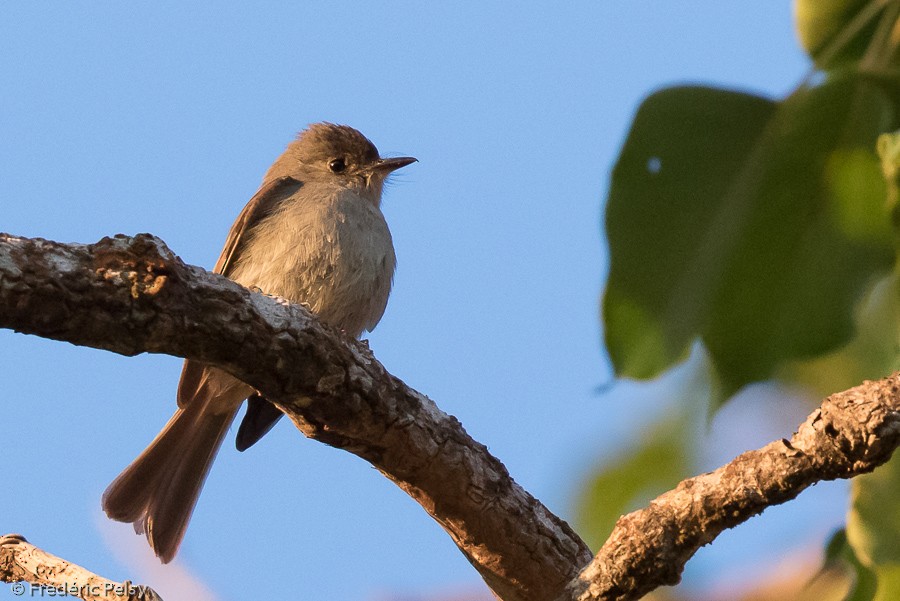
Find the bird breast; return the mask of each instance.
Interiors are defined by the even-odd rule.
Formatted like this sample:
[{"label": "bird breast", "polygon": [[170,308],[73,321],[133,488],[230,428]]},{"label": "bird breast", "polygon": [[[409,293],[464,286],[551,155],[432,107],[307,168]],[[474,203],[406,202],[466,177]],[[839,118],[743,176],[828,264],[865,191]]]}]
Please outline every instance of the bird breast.
[{"label": "bird breast", "polygon": [[391,235],[380,208],[347,189],[313,201],[308,193],[302,201],[290,198],[255,227],[239,257],[231,277],[243,286],[260,288],[265,293],[281,296],[293,302],[303,303],[326,322],[356,337],[375,326],[383,314],[390,290],[396,262]]}]

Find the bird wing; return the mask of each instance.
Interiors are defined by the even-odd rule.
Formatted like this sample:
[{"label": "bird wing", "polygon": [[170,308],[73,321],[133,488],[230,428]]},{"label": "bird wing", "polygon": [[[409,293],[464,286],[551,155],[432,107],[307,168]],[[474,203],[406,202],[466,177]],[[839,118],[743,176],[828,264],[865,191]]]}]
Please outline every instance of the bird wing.
[{"label": "bird wing", "polygon": [[283,176],[265,183],[245,206],[234,222],[219,258],[213,270],[216,273],[227,275],[240,253],[240,249],[246,238],[246,234],[275,208],[284,198],[293,194],[304,184],[291,176]]},{"label": "bird wing", "polygon": [[[283,176],[264,183],[243,209],[236,219],[229,233],[222,251],[213,271],[227,276],[239,257],[249,231],[276,208],[282,200],[296,192],[304,183],[289,176]],[[197,361],[185,360],[178,387],[177,400],[179,407],[183,407],[194,399],[201,385],[205,365]]]}]

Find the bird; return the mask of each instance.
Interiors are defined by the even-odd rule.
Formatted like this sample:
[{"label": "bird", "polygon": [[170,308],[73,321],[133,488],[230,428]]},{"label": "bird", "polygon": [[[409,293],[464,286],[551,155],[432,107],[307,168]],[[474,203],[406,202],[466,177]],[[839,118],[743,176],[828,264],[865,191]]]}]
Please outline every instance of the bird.
[{"label": "bird", "polygon": [[[266,172],[261,186],[237,217],[213,270],[248,288],[305,305],[324,322],[356,338],[375,327],[383,315],[391,288],[396,260],[391,234],[380,207],[384,183],[391,173],[418,160],[412,157],[382,158],[374,144],[353,127],[324,122],[311,125],[297,136]],[[248,384],[215,367],[190,359],[185,359],[177,391],[177,410],[149,446],[111,483],[102,496],[102,507],[110,519],[133,524],[136,532],[145,535],[153,551],[164,564],[176,556],[209,469],[243,401],[249,404],[235,443],[243,451],[261,438],[283,414]]]}]

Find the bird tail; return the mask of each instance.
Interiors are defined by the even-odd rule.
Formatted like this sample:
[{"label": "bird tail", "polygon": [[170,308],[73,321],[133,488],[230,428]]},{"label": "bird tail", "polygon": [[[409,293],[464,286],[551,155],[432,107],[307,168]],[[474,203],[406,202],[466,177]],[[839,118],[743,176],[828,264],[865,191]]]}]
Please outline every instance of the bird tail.
[{"label": "bird tail", "polygon": [[151,547],[164,564],[173,559],[183,538],[198,497],[213,460],[237,411],[211,412],[205,399],[197,399],[178,410],[144,452],[115,479],[105,491],[102,500],[103,509],[112,520],[134,523],[135,532],[145,534]]}]

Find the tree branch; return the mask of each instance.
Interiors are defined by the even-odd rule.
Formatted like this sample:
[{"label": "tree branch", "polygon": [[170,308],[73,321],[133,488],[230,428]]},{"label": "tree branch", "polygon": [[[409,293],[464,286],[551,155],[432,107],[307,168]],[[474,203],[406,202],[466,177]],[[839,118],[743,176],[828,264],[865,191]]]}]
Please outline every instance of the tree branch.
[{"label": "tree branch", "polygon": [[718,470],[682,481],[674,490],[661,495],[644,508],[619,519],[611,535],[594,559],[569,586],[558,601],[623,601],[637,599],[659,586],[677,584],[685,564],[701,546],[709,543],[723,531],[759,514],[767,507],[789,501],[818,481],[848,478],[871,471],[888,460],[900,441],[900,372],[882,380],[864,383],[846,391],[831,395],[805,421],[791,439],[773,442],[759,449],[743,453]]},{"label": "tree branch", "polygon": [[150,352],[193,358],[222,368],[254,387],[283,410],[306,436],[362,456],[409,494],[447,531],[492,590],[504,601],[540,601],[553,599],[591,558],[591,552],[572,529],[512,480],[502,463],[466,434],[458,420],[440,411],[432,401],[391,376],[371,354],[368,347],[320,323],[306,308],[252,292],[225,278],[185,264],[158,239],[149,235],[107,237],[93,245],[65,244],[0,234],[0,327],[129,355]]},{"label": "tree branch", "polygon": [[[87,601],[162,601],[158,594],[149,587],[136,585],[129,582],[118,583],[99,576],[85,569],[46,552],[29,543],[20,535],[10,534],[0,538],[0,581],[14,584],[13,594],[20,597],[67,596],[75,596]],[[32,590],[28,589],[22,582],[30,583]]]},{"label": "tree branch", "polygon": [[148,235],[107,238],[94,245],[65,244],[0,235],[0,327],[129,355],[152,352],[188,357],[219,366],[253,386],[282,408],[305,435],[364,457],[421,504],[442,525],[499,598],[505,601],[634,600],[658,586],[677,583],[687,559],[721,532],[761,512],[765,507],[790,500],[815,481],[853,477],[885,462],[900,442],[900,374],[828,397],[791,438],[743,454],[722,468],[687,480],[643,509],[622,517],[594,560],[579,536],[512,480],[503,465],[467,435],[456,419],[441,412],[433,402],[387,373],[365,346],[321,324],[303,307],[248,291],[225,278],[184,264],[158,239]]}]

